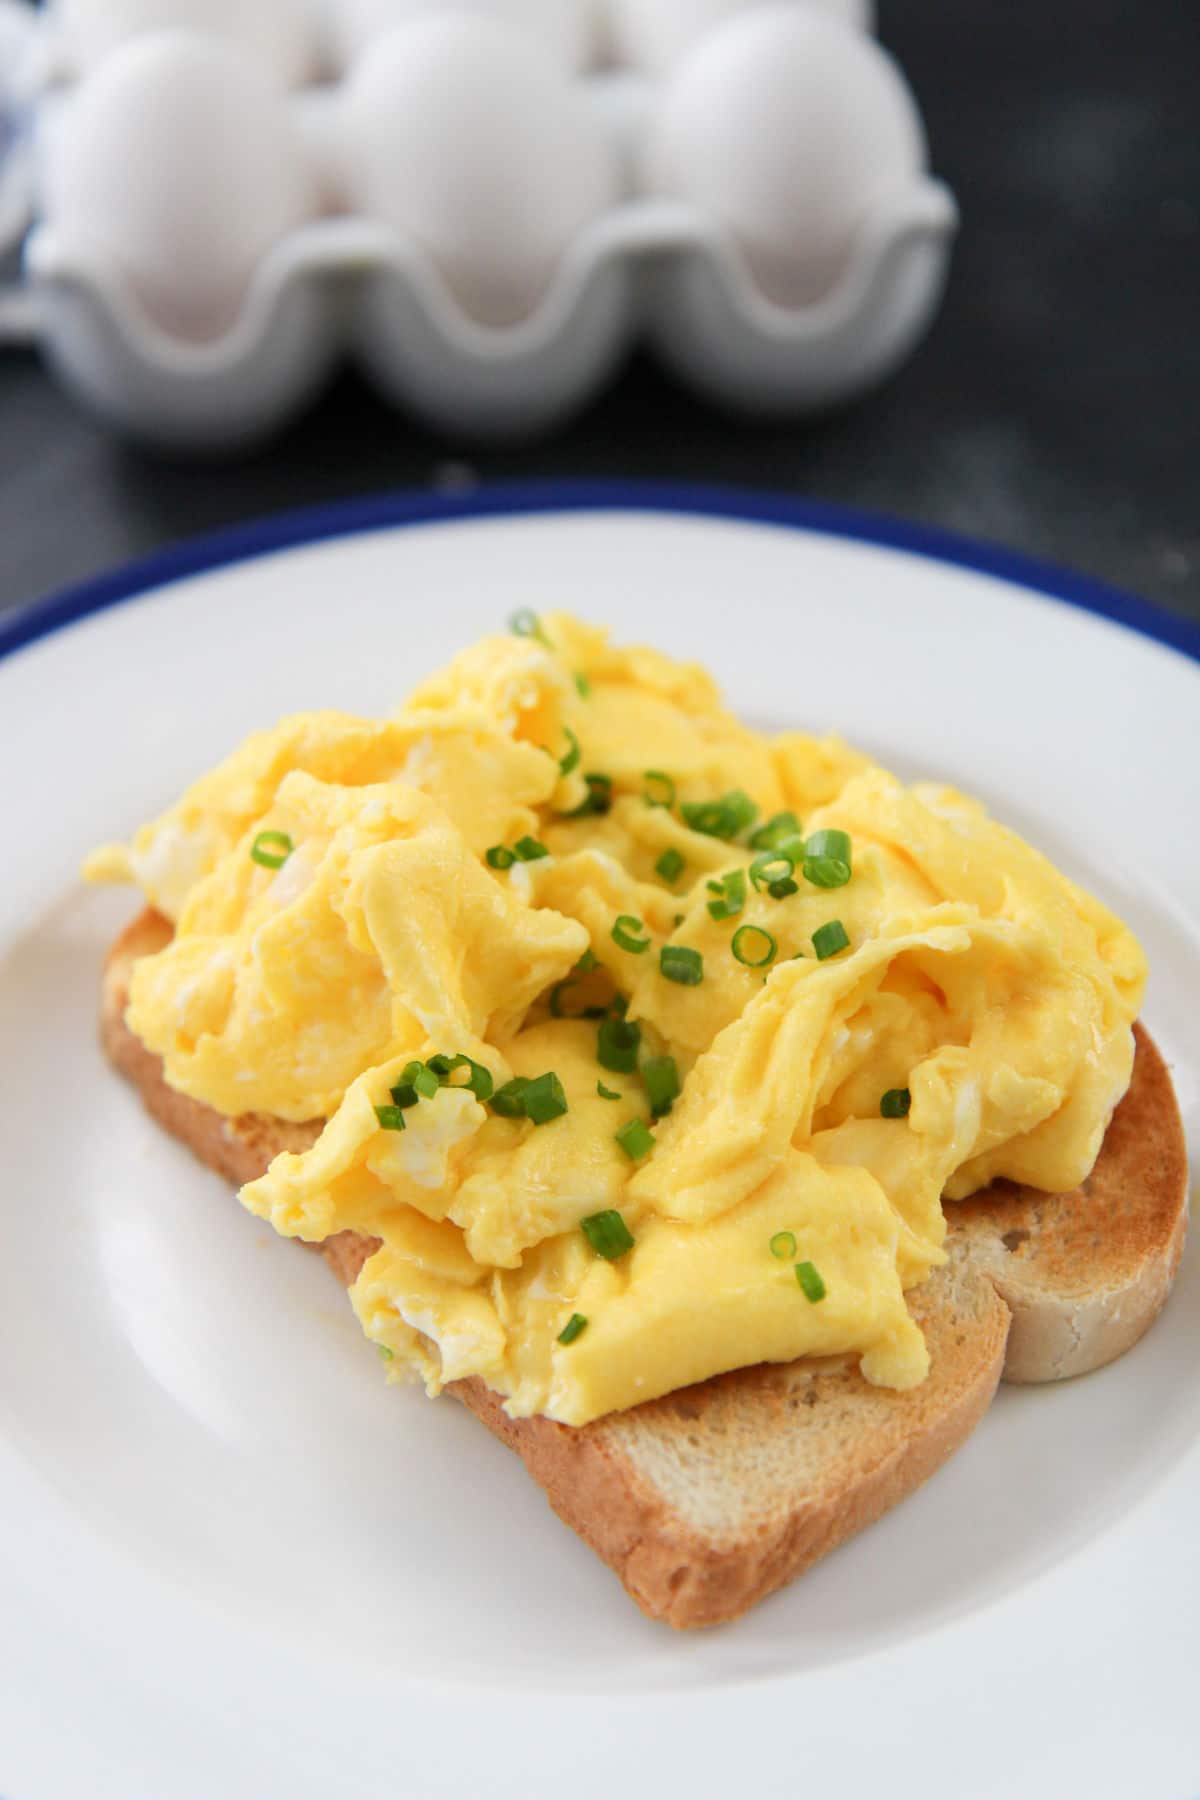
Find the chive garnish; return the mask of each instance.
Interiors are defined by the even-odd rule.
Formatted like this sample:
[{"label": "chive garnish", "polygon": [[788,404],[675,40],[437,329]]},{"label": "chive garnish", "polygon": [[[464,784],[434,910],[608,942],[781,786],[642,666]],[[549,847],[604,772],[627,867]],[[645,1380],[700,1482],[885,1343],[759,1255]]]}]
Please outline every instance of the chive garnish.
[{"label": "chive garnish", "polygon": [[640,1071],[652,1112],[655,1117],[664,1116],[671,1111],[674,1101],[680,1095],[681,1087],[677,1064],[672,1056],[665,1056],[648,1058],[642,1063]]},{"label": "chive garnish", "polygon": [[285,864],[295,847],[291,836],[281,831],[265,830],[258,833],[251,846],[250,855],[254,862],[268,869],[277,870]]},{"label": "chive garnish", "polygon": [[603,1020],[599,1026],[597,1044],[597,1059],[602,1066],[614,1072],[629,1073],[636,1069],[641,1036],[641,1027],[622,1018],[611,1017]]},{"label": "chive garnish", "polygon": [[758,891],[767,891],[777,898],[784,896],[776,893],[777,887],[792,892],[797,891],[797,885],[792,878],[795,866],[791,857],[776,851],[767,851],[756,857],[751,864],[749,870],[750,880]]},{"label": "chive garnish", "polygon": [[536,1078],[517,1077],[498,1090],[491,1098],[492,1110],[501,1116],[511,1118],[527,1117],[535,1126],[546,1123],[568,1112],[568,1104],[561,1082],[555,1073],[549,1072]]},{"label": "chive garnish", "polygon": [[849,946],[849,938],[841,921],[833,920],[819,927],[813,934],[812,939],[815,953],[819,960],[826,960]]},{"label": "chive garnish", "polygon": [[[440,1054],[429,1059],[427,1066],[443,1085],[464,1087],[474,1093],[481,1102],[490,1099],[494,1090],[494,1079],[487,1068],[463,1054],[452,1056]],[[467,1068],[471,1073],[465,1083],[451,1083],[450,1076],[460,1068]]]},{"label": "chive garnish", "polygon": [[812,885],[825,889],[833,889],[846,885],[851,877],[851,870],[849,865],[837,859],[825,857],[805,857],[802,870],[805,878]]},{"label": "chive garnish", "polygon": [[591,685],[587,676],[581,672],[575,672],[574,681],[578,692],[581,698],[589,698],[591,693]]},{"label": "chive garnish", "polygon": [[509,870],[517,860],[515,853],[503,845],[496,845],[487,850],[485,859],[489,867],[501,871]]},{"label": "chive garnish", "polygon": [[655,873],[669,885],[674,885],[686,867],[685,859],[677,849],[671,848],[663,852],[655,865]]},{"label": "chive garnish", "polygon": [[744,869],[735,869],[718,880],[706,883],[709,889],[720,897],[709,901],[707,907],[710,916],[717,921],[738,915],[744,907],[746,894],[746,878]]},{"label": "chive garnish", "polygon": [[765,967],[773,961],[777,953],[778,945],[772,934],[763,928],[753,924],[745,924],[734,933],[731,945],[732,952],[736,960],[745,966],[755,969]]},{"label": "chive garnish", "polygon": [[795,1236],[789,1231],[780,1231],[772,1236],[769,1242],[769,1246],[772,1256],[779,1260],[790,1260],[796,1255],[797,1243]]},{"label": "chive garnish", "polygon": [[615,1260],[629,1251],[633,1246],[635,1241],[620,1212],[614,1209],[608,1209],[581,1219],[581,1229],[594,1251],[606,1260]]},{"label": "chive garnish", "polygon": [[776,814],[752,834],[749,840],[750,847],[759,850],[778,851],[783,840],[800,835],[801,826],[794,812],[785,810]]},{"label": "chive garnish", "polygon": [[615,1133],[615,1139],[631,1160],[638,1160],[647,1155],[655,1146],[656,1141],[644,1122],[639,1119],[633,1119]]},{"label": "chive garnish", "polygon": [[406,1125],[402,1111],[398,1105],[379,1105],[374,1108],[380,1129],[387,1131],[405,1131]]},{"label": "chive garnish", "polygon": [[584,1315],[574,1313],[556,1340],[564,1346],[568,1346],[574,1342],[586,1328],[588,1321]]},{"label": "chive garnish", "polygon": [[795,1267],[796,1278],[807,1299],[813,1304],[826,1298],[827,1289],[821,1275],[811,1261],[799,1262]]},{"label": "chive garnish", "polygon": [[644,776],[644,800],[649,807],[662,807],[668,809],[674,805],[676,797],[676,786],[674,780],[666,773],[656,770],[647,770]]},{"label": "chive garnish", "polygon": [[757,815],[758,807],[742,790],[732,790],[718,801],[686,803],[680,809],[685,823],[696,832],[728,841],[735,838],[753,822]]},{"label": "chive garnish", "polygon": [[892,1119],[904,1118],[909,1114],[911,1106],[911,1091],[907,1088],[887,1090],[880,1100],[880,1112],[882,1117]]},{"label": "chive garnish", "polygon": [[378,1353],[384,1361],[391,1361],[394,1357],[394,1353],[392,1349],[385,1345],[377,1344],[376,1347]]},{"label": "chive garnish", "polygon": [[701,984],[704,978],[703,959],[699,951],[686,946],[664,945],[660,953],[660,971],[664,978],[681,985],[693,986]]},{"label": "chive garnish", "polygon": [[643,921],[632,915],[620,915],[614,924],[611,933],[613,940],[623,949],[634,954],[641,954],[649,949],[651,941],[649,936],[640,937],[636,934],[646,931]]},{"label": "chive garnish", "polygon": [[612,777],[595,773],[587,773],[583,777],[588,790],[586,798],[578,807],[560,816],[573,819],[593,815],[604,815],[610,810],[612,802]]},{"label": "chive garnish", "polygon": [[531,836],[526,836],[516,842],[514,849],[517,858],[525,863],[549,857],[549,852],[545,846]]},{"label": "chive garnish", "polygon": [[524,1096],[528,1083],[528,1078],[516,1077],[494,1092],[491,1101],[492,1110],[501,1117],[516,1118],[524,1116]]},{"label": "chive garnish", "polygon": [[622,1096],[619,1092],[607,1088],[599,1079],[597,1082],[597,1093],[599,1097],[609,1101],[621,1100]]},{"label": "chive garnish", "polygon": [[544,1124],[567,1113],[568,1103],[561,1081],[555,1072],[548,1072],[527,1082],[522,1098],[525,1114],[535,1126]]},{"label": "chive garnish", "polygon": [[842,862],[848,865],[852,863],[851,839],[846,832],[834,829],[822,829],[811,834],[806,841],[805,846],[806,855],[813,857],[828,857]]},{"label": "chive garnish", "polygon": [[559,760],[560,773],[564,776],[569,775],[580,764],[582,753],[578,739],[570,727],[563,725],[563,732],[568,741],[569,748],[567,754]]},{"label": "chive garnish", "polygon": [[513,635],[535,639],[548,648],[552,647],[538,615],[530,609],[522,609],[512,615],[509,621],[509,628]]}]

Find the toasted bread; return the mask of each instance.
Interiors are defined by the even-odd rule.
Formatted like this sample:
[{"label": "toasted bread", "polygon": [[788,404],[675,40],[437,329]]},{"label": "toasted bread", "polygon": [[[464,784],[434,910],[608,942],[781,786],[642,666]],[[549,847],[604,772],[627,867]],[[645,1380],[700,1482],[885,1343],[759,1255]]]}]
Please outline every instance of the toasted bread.
[{"label": "toasted bread", "polygon": [[[1054,1196],[1005,1183],[950,1208],[949,1261],[909,1297],[931,1351],[931,1374],[920,1387],[902,1393],[869,1385],[848,1358],[744,1368],[574,1429],[543,1418],[510,1420],[497,1395],[477,1379],[448,1388],[522,1458],[558,1513],[611,1565],[646,1614],[681,1628],[712,1624],[740,1615],[913,1491],[963,1443],[989,1405],[999,1379],[1043,1382],[1083,1373],[1123,1353],[1148,1327],[1164,1302],[1182,1251],[1187,1209],[1186,1158],[1181,1124],[1168,1072],[1150,1038],[1139,1025],[1133,1083],[1113,1119],[1093,1173],[1078,1191]],[[103,1048],[159,1122],[210,1167],[237,1186],[260,1175],[277,1151],[305,1149],[321,1129],[252,1115],[230,1120],[168,1087],[159,1062],[128,1029],[124,1020],[132,963],[170,941],[170,922],[146,911],[116,941],[106,967],[101,1014]],[[342,1282],[351,1283],[376,1244],[350,1232],[316,1246]]]}]

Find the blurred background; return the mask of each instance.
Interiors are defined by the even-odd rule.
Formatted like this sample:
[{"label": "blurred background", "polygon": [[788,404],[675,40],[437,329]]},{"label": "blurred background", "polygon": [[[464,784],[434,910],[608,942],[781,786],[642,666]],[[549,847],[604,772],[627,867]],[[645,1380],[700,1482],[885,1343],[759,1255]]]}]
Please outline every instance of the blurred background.
[{"label": "blurred background", "polygon": [[943,305],[928,335],[892,379],[859,399],[805,419],[749,423],[715,409],[641,350],[569,425],[528,445],[481,447],[464,433],[428,430],[388,405],[347,367],[297,422],[264,447],[229,460],[198,462],[131,449],[90,417],[50,378],[34,349],[0,348],[0,609],[10,609],[129,558],[223,525],[290,508],[392,489],[461,490],[476,483],[552,477],[701,480],[840,502],[938,525],[1068,565],[1200,619],[1200,58],[1188,9],[1174,0],[1062,0],[1019,10],[1000,0],[879,0],[878,36],[903,67],[924,115],[933,170],[956,194],[962,220]]}]

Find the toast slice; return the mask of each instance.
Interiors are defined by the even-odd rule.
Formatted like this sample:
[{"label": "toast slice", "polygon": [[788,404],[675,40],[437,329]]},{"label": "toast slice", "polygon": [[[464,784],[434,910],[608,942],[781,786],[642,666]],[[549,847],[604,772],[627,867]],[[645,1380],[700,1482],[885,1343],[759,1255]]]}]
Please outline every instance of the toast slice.
[{"label": "toast slice", "polygon": [[[1187,1207],[1185,1142],[1169,1074],[1148,1035],[1139,1026],[1133,1083],[1112,1122],[1095,1170],[1079,1190],[1058,1197],[1006,1183],[950,1209],[949,1261],[909,1297],[931,1351],[931,1373],[921,1387],[902,1393],[870,1386],[848,1358],[813,1359],[737,1370],[576,1429],[542,1418],[511,1420],[496,1395],[477,1379],[448,1388],[517,1453],[559,1514],[612,1566],[644,1612],[680,1628],[733,1619],[918,1488],[966,1439],[989,1405],[999,1380],[1044,1381],[1082,1373],[1120,1355],[1146,1330],[1165,1300],[1182,1251]],[[170,922],[146,911],[117,939],[106,965],[101,1014],[102,1047],[157,1120],[210,1167],[237,1186],[260,1175],[277,1151],[305,1149],[321,1129],[252,1115],[230,1120],[167,1086],[160,1062],[131,1034],[124,1020],[132,962],[169,942]],[[373,1240],[346,1232],[316,1247],[347,1286],[376,1246]]]}]

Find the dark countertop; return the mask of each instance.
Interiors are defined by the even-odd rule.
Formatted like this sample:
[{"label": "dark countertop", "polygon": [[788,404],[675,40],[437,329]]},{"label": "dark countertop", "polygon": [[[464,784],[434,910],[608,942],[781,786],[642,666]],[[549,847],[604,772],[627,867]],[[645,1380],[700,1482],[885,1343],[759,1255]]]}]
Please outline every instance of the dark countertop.
[{"label": "dark countertop", "polygon": [[917,356],[887,388],[818,423],[746,428],[709,411],[639,359],[591,410],[558,437],[529,448],[482,451],[425,434],[386,408],[348,373],[286,438],[255,456],[217,467],[162,463],[121,447],[73,408],[30,355],[0,352],[0,611],[191,534],[273,511],[385,489],[550,476],[614,476],[717,481],[866,506],[965,532],[1081,569],[1200,620],[1200,140],[1192,24],[1176,0],[1067,0],[1016,12],[1003,0],[881,0],[882,38],[904,65],[927,117],[935,170],[956,190],[965,220],[943,312]]}]

